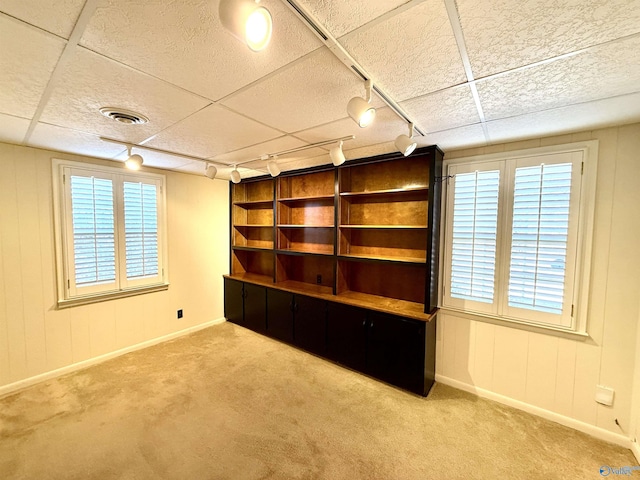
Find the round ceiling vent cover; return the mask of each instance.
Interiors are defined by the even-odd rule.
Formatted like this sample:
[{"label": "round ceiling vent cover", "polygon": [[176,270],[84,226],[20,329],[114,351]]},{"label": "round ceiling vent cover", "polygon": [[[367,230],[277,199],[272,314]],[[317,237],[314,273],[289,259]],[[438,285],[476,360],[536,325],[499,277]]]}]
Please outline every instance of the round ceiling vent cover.
[{"label": "round ceiling vent cover", "polygon": [[119,108],[111,107],[104,107],[100,109],[100,113],[105,116],[120,123],[127,124],[143,124],[148,123],[149,119],[143,115],[129,110]]}]

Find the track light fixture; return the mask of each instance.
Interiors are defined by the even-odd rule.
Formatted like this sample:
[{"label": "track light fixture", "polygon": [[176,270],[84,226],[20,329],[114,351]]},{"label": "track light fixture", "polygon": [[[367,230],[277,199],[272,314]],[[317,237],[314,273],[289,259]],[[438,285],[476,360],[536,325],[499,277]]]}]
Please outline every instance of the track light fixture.
[{"label": "track light fixture", "polygon": [[336,146],[331,148],[329,153],[333,164],[336,166],[342,165],[346,161],[345,156],[342,149],[343,141],[341,140]]},{"label": "track light fixture", "polygon": [[376,112],[375,108],[370,105],[371,99],[372,80],[366,80],[365,82],[366,98],[358,97],[353,97],[349,102],[347,106],[347,111],[349,115],[361,128],[365,128],[373,122]]},{"label": "track light fixture", "polygon": [[269,10],[264,7],[259,6],[259,0],[220,0],[219,7],[219,15],[221,23],[229,32],[248,46],[252,51],[259,51],[264,49],[268,44],[271,38],[272,32],[272,18]]},{"label": "track light fixture", "polygon": [[143,157],[138,154],[131,154],[131,146],[127,146],[128,153],[128,157],[125,163],[126,167],[132,170],[139,170],[143,163]]},{"label": "track light fixture", "polygon": [[241,182],[241,176],[238,170],[236,165],[234,165],[234,168],[230,175],[231,181],[236,184],[237,184]]},{"label": "track light fixture", "polygon": [[278,165],[277,161],[277,157],[278,156],[274,155],[271,160],[267,163],[267,167],[268,171],[272,177],[277,177],[281,172],[280,166]]},{"label": "track light fixture", "polygon": [[217,169],[214,165],[210,164],[207,164],[205,170],[205,176],[213,180],[215,177],[217,173]]},{"label": "track light fixture", "polygon": [[409,136],[403,134],[398,136],[395,140],[395,145],[399,152],[406,156],[410,155],[416,148],[417,144],[413,139],[414,129],[414,124],[409,122]]}]

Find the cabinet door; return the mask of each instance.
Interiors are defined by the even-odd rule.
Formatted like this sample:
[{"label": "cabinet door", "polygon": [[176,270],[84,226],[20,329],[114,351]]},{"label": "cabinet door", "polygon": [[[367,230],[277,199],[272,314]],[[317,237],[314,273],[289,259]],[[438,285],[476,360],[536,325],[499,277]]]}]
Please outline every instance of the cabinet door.
[{"label": "cabinet door", "polygon": [[266,330],[266,288],[262,286],[246,283],[244,285],[244,326],[257,332],[264,333]]},{"label": "cabinet door", "polygon": [[284,341],[289,342],[293,342],[293,317],[294,295],[291,293],[271,289],[267,289],[267,334],[272,337]]},{"label": "cabinet door", "polygon": [[243,314],[243,283],[238,281],[225,278],[224,281],[224,315],[229,322],[235,323],[240,325],[244,325]]},{"label": "cabinet door", "polygon": [[367,327],[367,371],[373,376],[392,384],[419,394],[424,395],[425,379],[425,323],[387,314],[376,312],[369,312],[369,321]]},{"label": "cabinet door", "polygon": [[364,371],[366,364],[366,310],[355,307],[331,302],[328,304],[327,317],[327,354],[328,358],[360,371]]},{"label": "cabinet door", "polygon": [[299,295],[295,295],[294,318],[294,343],[304,349],[314,353],[324,355],[326,348],[326,320],[327,302],[323,300]]}]

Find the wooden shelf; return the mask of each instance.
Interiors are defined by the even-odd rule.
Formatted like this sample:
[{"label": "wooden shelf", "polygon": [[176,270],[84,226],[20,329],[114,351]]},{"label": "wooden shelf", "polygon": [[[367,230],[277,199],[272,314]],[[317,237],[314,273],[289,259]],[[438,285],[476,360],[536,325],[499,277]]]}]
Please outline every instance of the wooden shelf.
[{"label": "wooden shelf", "polygon": [[278,224],[277,227],[280,228],[334,228],[334,225],[307,225],[287,224]]},{"label": "wooden shelf", "polygon": [[306,202],[319,201],[326,202],[334,200],[335,196],[333,195],[325,195],[309,196],[299,197],[277,198],[278,202],[287,203],[301,203]]},{"label": "wooden shelf", "polygon": [[271,251],[274,249],[271,247],[249,246],[233,245],[232,248],[233,250],[248,251]]},{"label": "wooden shelf", "polygon": [[233,203],[233,205],[248,209],[253,208],[273,208],[273,200],[258,200],[256,201],[238,201]]},{"label": "wooden shelf", "polygon": [[429,228],[425,225],[345,225],[343,224],[338,227],[344,229],[406,229],[404,230],[411,229],[418,229],[425,230]]},{"label": "wooden shelf", "polygon": [[331,287],[306,283],[294,280],[287,280],[276,284],[277,288],[293,293],[299,293],[314,296],[322,296],[320,298],[333,297],[333,292]]},{"label": "wooden shelf", "polygon": [[385,196],[407,194],[428,192],[428,187],[424,186],[419,186],[417,187],[413,187],[390,189],[379,190],[361,191],[357,191],[341,192],[340,195],[342,197],[368,197]]},{"label": "wooden shelf", "polygon": [[340,254],[338,259],[357,259],[388,262],[393,262],[415,264],[426,264],[426,259],[417,257],[408,257],[388,256],[378,255],[356,254]]},{"label": "wooden shelf", "polygon": [[300,248],[280,248],[275,252],[278,254],[302,254],[309,255],[328,256],[332,256],[334,252],[324,252],[315,250]]},{"label": "wooden shelf", "polygon": [[236,224],[235,223],[234,228],[273,228],[274,224]]},{"label": "wooden shelf", "polygon": [[345,291],[334,297],[339,302],[361,307],[377,311],[399,315],[423,321],[429,321],[433,318],[433,314],[423,312],[424,304],[364,293],[351,291]]},{"label": "wooden shelf", "polygon": [[272,286],[274,285],[273,277],[254,273],[246,272],[236,273],[229,275],[223,275],[223,277],[241,281],[245,281],[259,285]]}]

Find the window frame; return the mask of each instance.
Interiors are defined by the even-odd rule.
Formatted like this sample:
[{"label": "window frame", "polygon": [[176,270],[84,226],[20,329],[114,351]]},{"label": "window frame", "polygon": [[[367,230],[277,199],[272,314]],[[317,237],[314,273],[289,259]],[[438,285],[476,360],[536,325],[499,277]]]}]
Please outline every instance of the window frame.
[{"label": "window frame", "polygon": [[[53,158],[52,163],[53,194],[57,297],[58,308],[63,308],[164,290],[169,287],[166,209],[166,179],[165,175],[142,171],[134,172],[123,168]],[[71,217],[70,179],[65,180],[64,176],[73,172],[108,179],[113,181],[116,280],[108,284],[83,287],[76,287],[74,279],[75,265],[72,246],[67,242],[73,242],[73,223]],[[156,185],[157,199],[157,211],[158,275],[143,279],[126,279],[126,273],[124,222],[124,203],[123,188],[124,182],[141,182]]]},{"label": "window frame", "polygon": [[[443,167],[445,178],[449,178],[451,168],[472,168],[503,163],[499,192],[494,301],[489,307],[477,305],[481,302],[467,301],[451,297],[448,283],[451,276],[451,249],[453,206],[453,190],[447,181],[443,182],[441,228],[440,274],[439,299],[441,309],[488,320],[493,323],[515,326],[547,333],[560,332],[587,337],[588,311],[595,204],[596,179],[598,155],[598,140],[582,142],[460,158],[445,161]],[[508,306],[508,289],[511,247],[512,209],[515,170],[518,163],[529,163],[536,157],[558,154],[581,154],[582,161],[580,190],[576,201],[579,211],[570,215],[577,215],[577,239],[575,243],[573,278],[566,281],[567,292],[573,312],[569,326],[535,321],[531,317],[546,317],[543,312],[533,311],[530,318],[514,315],[514,309]]]}]

